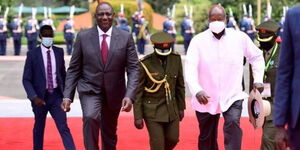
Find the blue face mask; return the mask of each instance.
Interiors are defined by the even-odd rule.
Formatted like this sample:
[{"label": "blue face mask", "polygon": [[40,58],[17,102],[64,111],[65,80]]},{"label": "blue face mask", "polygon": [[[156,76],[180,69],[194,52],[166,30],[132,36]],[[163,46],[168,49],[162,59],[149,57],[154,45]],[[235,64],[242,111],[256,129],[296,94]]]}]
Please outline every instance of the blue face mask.
[{"label": "blue face mask", "polygon": [[46,47],[48,47],[52,46],[53,42],[53,38],[47,37],[42,37],[42,44]]}]

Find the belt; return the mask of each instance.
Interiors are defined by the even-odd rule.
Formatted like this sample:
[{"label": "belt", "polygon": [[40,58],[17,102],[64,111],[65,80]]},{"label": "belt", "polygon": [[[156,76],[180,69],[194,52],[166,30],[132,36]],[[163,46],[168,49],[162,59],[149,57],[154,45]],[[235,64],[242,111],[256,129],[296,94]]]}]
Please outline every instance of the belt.
[{"label": "belt", "polygon": [[52,90],[53,92],[48,92],[50,91],[47,89],[46,88],[46,93],[48,93],[52,94],[55,90],[56,91],[60,89],[58,88],[59,87],[55,88]]}]

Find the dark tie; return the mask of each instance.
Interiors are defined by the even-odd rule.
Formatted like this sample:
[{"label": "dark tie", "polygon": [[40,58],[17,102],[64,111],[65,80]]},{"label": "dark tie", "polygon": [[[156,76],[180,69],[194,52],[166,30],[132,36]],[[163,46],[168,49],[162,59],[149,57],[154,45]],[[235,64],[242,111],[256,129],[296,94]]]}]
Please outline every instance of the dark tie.
[{"label": "dark tie", "polygon": [[108,51],[108,45],[106,41],[106,37],[109,36],[107,34],[103,34],[102,37],[103,37],[101,45],[101,51],[103,64],[105,65],[107,61]]},{"label": "dark tie", "polygon": [[47,91],[50,93],[54,92],[53,91],[53,79],[52,72],[51,59],[50,50],[48,50],[47,53],[47,85],[48,83]]}]

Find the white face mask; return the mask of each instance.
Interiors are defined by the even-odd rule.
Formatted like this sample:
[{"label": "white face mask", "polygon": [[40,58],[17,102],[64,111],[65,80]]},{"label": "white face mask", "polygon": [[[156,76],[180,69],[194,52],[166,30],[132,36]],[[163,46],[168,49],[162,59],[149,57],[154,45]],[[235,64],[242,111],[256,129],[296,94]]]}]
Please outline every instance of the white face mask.
[{"label": "white face mask", "polygon": [[53,43],[53,38],[47,37],[42,37],[42,44],[46,47],[50,47]]},{"label": "white face mask", "polygon": [[225,23],[222,21],[212,21],[214,22],[210,22],[209,25],[209,29],[213,32],[217,34],[218,34],[224,30],[225,28]]}]

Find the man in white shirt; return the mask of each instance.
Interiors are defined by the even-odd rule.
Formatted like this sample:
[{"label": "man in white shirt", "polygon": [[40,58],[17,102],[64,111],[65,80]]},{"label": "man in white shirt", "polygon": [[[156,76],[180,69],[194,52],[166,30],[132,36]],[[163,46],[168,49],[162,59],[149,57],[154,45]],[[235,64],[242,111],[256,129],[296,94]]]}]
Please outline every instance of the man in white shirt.
[{"label": "man in white shirt", "polygon": [[217,137],[218,123],[221,112],[225,119],[224,128],[224,141],[226,150],[241,150],[242,132],[240,125],[240,120],[243,100],[249,96],[242,91],[243,61],[244,55],[253,66],[254,78],[254,88],[261,92],[263,88],[264,60],[262,53],[253,43],[249,37],[245,33],[231,29],[225,29],[226,15],[224,8],[218,5],[214,5],[209,12],[209,29],[195,36],[192,40],[188,49],[185,67],[186,80],[189,88],[193,96],[192,99],[192,106],[196,111],[196,115],[199,123],[200,133],[198,141],[198,148],[202,150],[218,150]]}]

